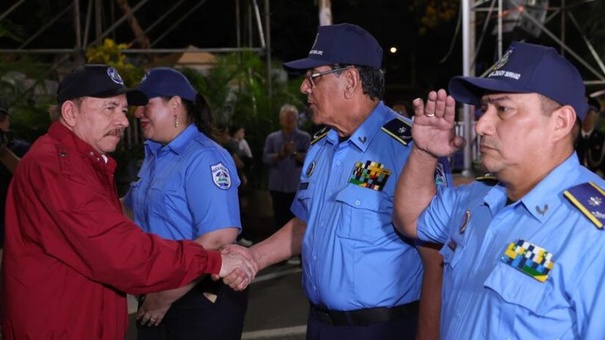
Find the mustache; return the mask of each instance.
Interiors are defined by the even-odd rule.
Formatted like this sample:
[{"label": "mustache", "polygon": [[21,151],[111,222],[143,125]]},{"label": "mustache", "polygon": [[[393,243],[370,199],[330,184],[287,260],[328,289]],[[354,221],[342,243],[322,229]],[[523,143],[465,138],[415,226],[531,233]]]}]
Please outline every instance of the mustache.
[{"label": "mustache", "polygon": [[111,130],[105,135],[108,136],[117,136],[121,138],[124,136],[124,132],[125,128],[116,128]]}]

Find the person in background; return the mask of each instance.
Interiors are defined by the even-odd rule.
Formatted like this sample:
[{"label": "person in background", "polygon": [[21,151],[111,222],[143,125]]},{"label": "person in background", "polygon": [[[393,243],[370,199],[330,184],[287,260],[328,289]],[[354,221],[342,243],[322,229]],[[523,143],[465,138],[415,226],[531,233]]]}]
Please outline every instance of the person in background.
[{"label": "person in background", "polygon": [[[314,124],[325,124],[326,128],[316,133],[305,158],[297,193],[291,209],[295,216],[269,238],[248,248],[232,246],[228,249],[251,254],[262,268],[302,253],[303,287],[310,304],[307,322],[307,339],[329,340],[334,339],[378,340],[387,339],[439,339],[438,327],[440,300],[441,259],[437,251],[402,237],[394,228],[392,222],[393,196],[398,176],[411,152],[411,121],[388,108],[382,100],[385,88],[384,74],[382,70],[382,49],[374,37],[361,27],[351,24],[319,26],[317,36],[307,58],[284,63],[286,69],[305,74],[299,90],[306,95]],[[426,172],[441,186],[453,183],[445,158]]]},{"label": "person in background", "polygon": [[245,127],[238,125],[232,125],[230,129],[231,138],[236,141],[239,153],[244,157],[251,160],[254,157],[248,143],[245,138]]},{"label": "person in background", "polygon": [[[171,240],[193,240],[210,250],[217,250],[225,245],[234,243],[241,227],[238,198],[239,177],[232,156],[211,138],[214,127],[212,114],[204,97],[197,93],[185,76],[174,68],[158,67],[148,71],[136,89],[149,97],[149,103],[136,108],[135,115],[139,120],[145,143],[145,157],[137,179],[123,198],[123,203],[133,214],[134,220],[145,232],[152,233]],[[177,289],[147,294],[143,297],[137,314],[139,320],[137,334],[139,340],[166,339],[240,339],[247,305],[247,290],[238,292],[219,281],[215,281],[206,276]]]},{"label": "person in background", "polygon": [[406,107],[404,103],[400,102],[396,102],[392,107],[393,110],[403,116],[411,119],[411,116]]},{"label": "person in background", "polygon": [[605,157],[605,135],[597,124],[600,112],[600,104],[595,98],[589,97],[587,101],[589,108],[585,118],[582,122],[580,135],[575,144],[575,149],[578,155],[581,164],[588,168],[590,170],[597,173],[603,178],[605,163],[603,161]]},{"label": "person in background", "polygon": [[[251,150],[245,138],[245,127],[238,125],[233,125],[229,128],[230,136],[227,149],[232,151],[235,160],[239,160],[238,173],[241,178],[245,178],[245,184],[241,185],[238,191],[240,206],[240,215],[242,218],[242,222],[247,219],[249,206],[248,203],[248,196],[252,183],[248,182],[252,177],[248,176],[253,169],[254,163]],[[243,246],[251,246],[253,242],[247,228],[243,228],[242,233],[238,236],[237,243]]]},{"label": "person in background", "polygon": [[280,130],[270,133],[266,138],[263,150],[263,161],[269,168],[269,182],[268,186],[272,200],[274,220],[274,230],[276,230],[292,219],[293,215],[290,208],[297,190],[304,160],[311,138],[309,134],[298,129],[298,111],[295,106],[289,104],[285,104],[280,108],[279,115]]},{"label": "person in background", "polygon": [[[444,259],[441,329],[443,339],[602,339],[605,335],[605,289],[605,232],[603,228],[605,212],[605,181],[579,164],[573,145],[588,111],[582,77],[576,68],[553,48],[514,41],[486,77],[454,77],[449,84],[450,96],[443,90],[429,92],[427,101],[414,100],[415,118],[412,134],[414,141],[412,153],[399,180],[395,198],[394,224],[406,235],[443,244],[441,251]],[[476,125],[476,133],[481,136],[482,165],[491,173],[472,183],[454,188],[436,188],[429,173],[439,159],[464,147],[465,141],[455,133],[456,104],[454,100],[481,107],[483,113]]]},{"label": "person in background", "polygon": [[141,92],[126,88],[117,70],[107,65],[84,65],[77,67],[59,83],[56,105],[51,110],[52,123],[47,133],[39,138],[21,160],[10,185],[6,205],[5,248],[2,266],[2,332],[4,340],[39,339],[90,339],[113,340],[124,338],[128,323],[126,294],[138,295],[182,286],[205,274],[218,275],[234,288],[243,290],[256,274],[255,262],[245,258],[240,254],[205,250],[201,245],[191,241],[169,241],[150,233],[145,233],[124,215],[113,176],[117,164],[108,154],[114,151],[129,123],[126,115],[129,105],[145,105],[148,98]]},{"label": "person in background", "polygon": [[10,115],[9,108],[6,101],[0,97],[0,259],[2,256],[2,250],[4,246],[4,240],[5,208],[9,185],[18,164],[20,160],[30,148],[30,144],[22,140],[12,138],[12,132],[10,129]]}]

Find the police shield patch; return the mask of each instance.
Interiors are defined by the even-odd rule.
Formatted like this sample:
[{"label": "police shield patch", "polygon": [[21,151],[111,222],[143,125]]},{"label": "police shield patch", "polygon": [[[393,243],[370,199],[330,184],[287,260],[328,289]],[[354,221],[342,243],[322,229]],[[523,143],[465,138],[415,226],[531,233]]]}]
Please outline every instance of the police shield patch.
[{"label": "police shield patch", "polygon": [[215,185],[219,188],[225,190],[229,189],[231,185],[230,171],[221,163],[218,164],[211,166],[212,179]]}]

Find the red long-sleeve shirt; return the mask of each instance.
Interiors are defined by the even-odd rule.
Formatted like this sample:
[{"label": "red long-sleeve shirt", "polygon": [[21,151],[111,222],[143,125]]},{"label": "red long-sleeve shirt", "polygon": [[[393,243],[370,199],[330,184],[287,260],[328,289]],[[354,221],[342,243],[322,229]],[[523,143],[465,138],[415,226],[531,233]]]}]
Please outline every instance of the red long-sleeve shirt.
[{"label": "red long-sleeve shirt", "polygon": [[151,234],[146,234],[123,215],[114,182],[115,161],[111,158],[105,159],[60,123],[54,122],[47,134],[39,138],[21,161],[10,186],[6,210],[6,239],[2,271],[2,303],[3,313],[2,328],[5,339],[105,339],[120,340],[124,338],[127,327],[127,310],[126,293],[138,294],[175,288],[192,281],[204,273],[218,273],[221,265],[220,253],[205,251],[200,245],[190,241],[177,242],[165,240]]}]

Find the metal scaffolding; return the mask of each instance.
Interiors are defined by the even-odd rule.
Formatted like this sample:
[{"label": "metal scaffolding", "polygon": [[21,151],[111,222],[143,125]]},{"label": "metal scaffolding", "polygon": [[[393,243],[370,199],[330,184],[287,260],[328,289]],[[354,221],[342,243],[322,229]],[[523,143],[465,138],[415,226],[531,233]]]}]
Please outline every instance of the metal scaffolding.
[{"label": "metal scaffolding", "polygon": [[[103,27],[103,0],[74,0],[70,5],[60,10],[49,22],[43,23],[40,28],[16,48],[0,48],[0,54],[49,54],[62,55],[49,71],[53,71],[67,62],[72,57],[78,62],[82,62],[81,57],[88,46],[99,43],[127,21],[132,19],[144,6],[148,4],[149,0],[139,0],[128,12],[117,18],[111,18],[109,27]],[[197,11],[207,0],[197,1],[194,5],[186,4],[186,0],[179,0],[171,4],[162,15],[154,20],[142,33],[146,36],[160,24],[166,24],[168,16],[178,9],[187,8],[181,11],[180,19],[172,21],[162,29],[161,34],[154,36],[148,48],[129,48],[121,51],[126,54],[145,54],[194,53],[227,53],[251,51],[264,55],[267,61],[267,72],[270,73],[271,53],[269,10],[269,0],[263,0],[264,23],[257,0],[234,0],[236,15],[235,27],[237,31],[237,41],[235,46],[231,46],[215,48],[198,48],[193,50],[189,48],[153,48],[186,19]],[[47,31],[72,12],[75,41],[71,43],[71,47],[43,48],[31,48],[32,42],[44,36]],[[20,6],[26,4],[26,0],[20,0],[0,14],[0,20],[7,18]],[[243,18],[247,20],[248,39],[245,43],[241,38]],[[94,38],[88,39],[91,26],[95,26],[95,33]],[[258,34],[258,46],[254,46],[252,34]],[[86,14],[83,19],[80,15],[84,10]],[[129,42],[135,43],[136,38]],[[83,21],[84,28],[80,27]],[[242,16],[243,11],[246,17]]]},{"label": "metal scaffolding", "polygon": [[[572,62],[582,65],[589,72],[592,78],[585,78],[585,85],[605,85],[605,65],[586,35],[582,30],[573,12],[577,6],[596,1],[597,0],[566,0],[552,1],[524,0],[461,0],[462,15],[463,59],[463,76],[475,76],[475,62],[487,27],[488,21],[495,20],[495,33],[497,41],[498,60],[503,54],[503,35],[506,29],[510,28],[510,17],[514,16],[517,20],[522,20],[533,29],[530,34],[544,34],[556,42],[562,54],[571,57]],[[473,176],[471,144],[474,139],[473,124],[473,119],[470,106],[465,104],[462,113],[463,136],[469,143],[465,146],[464,153],[463,175]],[[567,42],[566,27],[570,22],[577,31],[587,49],[594,60],[590,63],[579,55]],[[477,39],[477,12],[485,12],[486,20],[481,28],[483,32]],[[558,17],[561,27],[558,35],[547,26]],[[590,95],[594,96],[605,94],[605,91],[597,91]],[[545,9],[544,13],[538,10],[541,6]],[[531,11],[530,5],[534,7]]]}]

